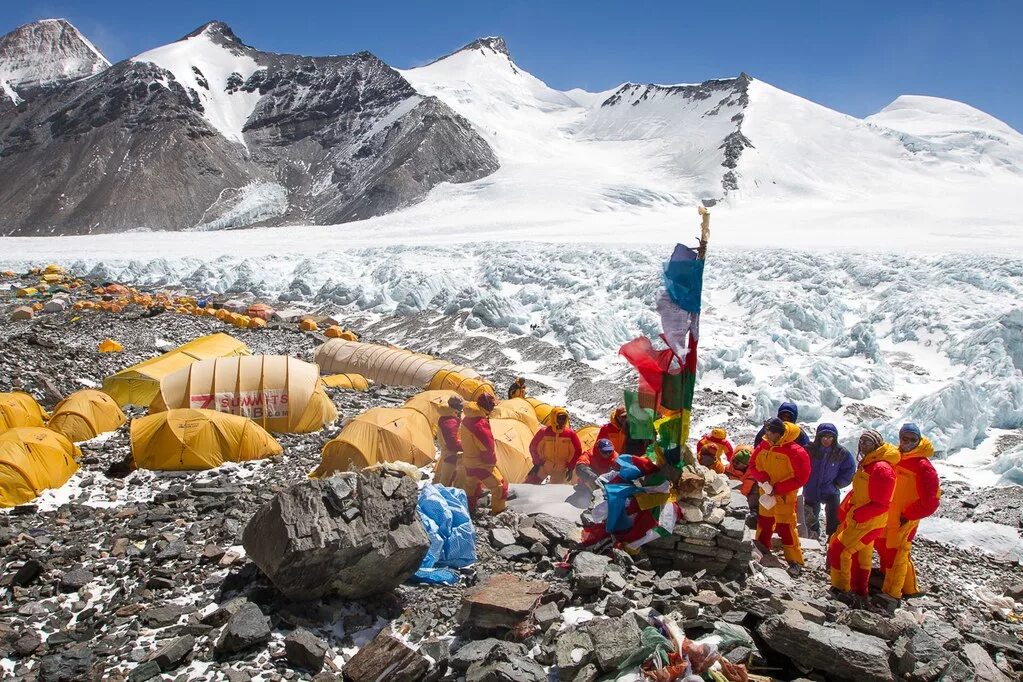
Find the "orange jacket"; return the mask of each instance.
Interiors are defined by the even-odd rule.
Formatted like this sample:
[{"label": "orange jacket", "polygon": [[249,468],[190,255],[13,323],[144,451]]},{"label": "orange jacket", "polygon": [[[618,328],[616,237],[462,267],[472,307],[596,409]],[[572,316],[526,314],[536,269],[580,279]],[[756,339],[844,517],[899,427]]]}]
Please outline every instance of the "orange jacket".
[{"label": "orange jacket", "polygon": [[839,518],[844,522],[852,521],[859,525],[868,525],[872,527],[884,527],[895,488],[895,466],[899,460],[899,449],[885,442],[881,447],[866,455],[859,465],[852,481],[852,488],[841,504],[839,510]]},{"label": "orange jacket", "polygon": [[496,444],[491,429],[488,413],[474,402],[465,403],[464,414],[459,432],[460,439],[463,449],[463,456],[467,464],[486,465],[493,466],[497,463],[496,450]]},{"label": "orange jacket", "polygon": [[939,505],[941,494],[940,482],[936,471],[930,460],[934,453],[933,446],[927,438],[922,438],[917,447],[902,455],[895,467],[896,483],[888,520],[888,534],[896,533],[903,517],[907,520],[918,520],[931,515],[936,511]]},{"label": "orange jacket", "polygon": [[734,454],[734,447],[727,438],[726,430],[719,428],[715,428],[709,433],[701,437],[696,446],[696,452],[699,453],[707,444],[712,443],[720,446],[719,454],[723,452],[727,462],[731,462]]},{"label": "orange jacket", "polygon": [[[572,470],[582,456],[582,446],[577,434],[568,426],[561,430],[557,430],[556,426],[548,426],[537,432],[531,441],[529,449],[534,466],[546,464],[555,464],[559,469]],[[564,413],[563,408],[555,408],[551,414],[551,422],[556,424],[558,413]]]},{"label": "orange jacket", "polygon": [[616,417],[619,413],[625,411],[617,408],[611,413],[610,421],[601,427],[596,440],[604,439],[608,439],[612,444],[616,453],[621,453],[624,449],[626,437],[625,431],[617,424]]},{"label": "orange jacket", "polygon": [[785,422],[785,432],[777,444],[773,445],[765,439],[757,448],[752,455],[748,469],[750,477],[759,482],[771,482],[774,494],[780,496],[797,490],[807,483],[810,475],[810,466],[809,457],[804,448],[796,442],[802,432],[797,425]]}]

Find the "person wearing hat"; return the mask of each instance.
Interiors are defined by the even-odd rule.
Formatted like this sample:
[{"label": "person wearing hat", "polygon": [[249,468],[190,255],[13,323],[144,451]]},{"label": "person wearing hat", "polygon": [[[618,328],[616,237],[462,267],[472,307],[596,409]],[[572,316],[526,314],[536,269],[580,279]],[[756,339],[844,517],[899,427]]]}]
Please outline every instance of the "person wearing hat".
[{"label": "person wearing hat", "polygon": [[[777,413],[777,418],[783,422],[795,424],[798,418],[798,407],[794,402],[786,401],[779,406]],[[805,449],[809,446],[810,442],[808,437],[801,428],[795,442]],[[761,427],[753,442],[754,448],[758,447],[762,444],[765,433],[765,427]]]},{"label": "person wearing hat", "polygon": [[856,463],[851,453],[838,443],[838,433],[836,427],[829,423],[822,423],[817,428],[814,440],[807,449],[810,459],[811,473],[808,481],[803,490],[804,517],[811,538],[820,538],[820,517],[821,505],[825,508],[826,527],[826,537],[830,537],[838,527],[838,512],[841,490],[850,484],[856,469]]},{"label": "person wearing hat", "polygon": [[459,435],[464,405],[463,399],[456,395],[450,398],[445,405],[439,407],[438,432],[440,436],[440,456],[434,472],[434,482],[439,485],[452,486],[456,483],[459,459],[463,449]]},{"label": "person wearing hat", "polygon": [[493,395],[485,392],[474,402],[466,403],[459,434],[463,452],[460,463],[459,478],[460,487],[466,492],[471,510],[475,512],[484,487],[491,492],[491,511],[495,516],[506,509],[508,490],[507,482],[497,467],[496,444],[491,428],[489,415],[496,405],[496,401]]},{"label": "person wearing hat", "polygon": [[731,462],[734,455],[734,447],[728,439],[725,429],[719,427],[713,429],[707,434],[701,437],[697,443],[696,451],[701,458],[704,450],[709,447],[714,453],[720,463],[720,456],[724,456],[725,461],[721,463],[720,469],[716,466],[709,466],[720,473],[724,473],[724,465]]},{"label": "person wearing hat", "polygon": [[591,450],[585,451],[576,464],[575,471],[578,477],[589,484],[595,482],[596,478],[610,472],[619,454],[609,439],[599,439]]},{"label": "person wearing hat", "polygon": [[579,438],[569,424],[569,414],[564,408],[556,407],[551,411],[550,420],[551,426],[544,427],[535,434],[530,444],[529,451],[532,456],[533,466],[526,479],[526,483],[539,484],[549,477],[552,483],[562,483],[570,478],[578,461],[582,456],[582,447]]},{"label": "person wearing hat", "polygon": [[627,432],[628,426],[626,409],[624,405],[618,405],[611,413],[609,422],[601,426],[597,436],[598,440],[605,439],[609,440],[612,444],[616,452],[623,453],[627,437]]},{"label": "person wearing hat", "polygon": [[899,433],[900,459],[895,468],[896,478],[895,489],[884,535],[876,543],[885,577],[883,592],[896,599],[921,594],[916,578],[915,567],[911,558],[911,548],[921,519],[931,516],[938,508],[941,496],[940,479],[930,459],[934,453],[933,444],[923,436],[917,424],[907,423],[902,426]]},{"label": "person wearing hat", "polygon": [[510,386],[507,393],[507,398],[511,399],[519,398],[526,399],[526,383],[524,377],[517,377]]},{"label": "person wearing hat", "polygon": [[875,541],[884,535],[896,480],[895,467],[900,457],[898,449],[887,443],[877,431],[867,429],[860,437],[858,443],[858,466],[852,481],[852,487],[839,508],[839,526],[830,539],[827,556],[832,586],[842,592],[853,592],[862,597],[868,596],[869,581]]},{"label": "person wearing hat", "polygon": [[760,493],[757,523],[757,540],[769,553],[773,536],[776,531],[782,542],[785,557],[789,564],[789,573],[795,577],[800,575],[804,561],[797,530],[797,503],[799,490],[808,480],[810,472],[809,458],[804,448],[798,444],[797,440],[801,432],[796,424],[772,417],[765,425],[764,441],[753,453],[749,467],[750,476],[759,483]]}]

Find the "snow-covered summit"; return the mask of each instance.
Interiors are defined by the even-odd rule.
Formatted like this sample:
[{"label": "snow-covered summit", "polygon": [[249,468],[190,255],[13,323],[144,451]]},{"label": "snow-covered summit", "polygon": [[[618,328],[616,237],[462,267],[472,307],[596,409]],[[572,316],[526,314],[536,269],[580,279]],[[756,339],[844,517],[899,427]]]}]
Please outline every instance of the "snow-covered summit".
[{"label": "snow-covered summit", "polygon": [[17,102],[25,91],[35,88],[46,87],[97,74],[109,67],[110,63],[102,53],[69,22],[64,19],[45,19],[21,26],[0,38],[0,87],[6,95]]},{"label": "snow-covered summit", "polygon": [[242,129],[262,95],[257,91],[245,91],[239,87],[254,73],[262,68],[256,61],[254,51],[243,44],[229,27],[221,22],[208,22],[178,41],[144,52],[131,59],[135,62],[148,62],[166,70],[174,80],[202,105],[203,114],[207,121],[228,140],[245,145]]},{"label": "snow-covered summit", "polygon": [[870,122],[914,135],[925,137],[963,131],[974,131],[1023,140],[1023,135],[993,116],[962,102],[938,97],[915,95],[901,95],[879,112],[867,118]]}]

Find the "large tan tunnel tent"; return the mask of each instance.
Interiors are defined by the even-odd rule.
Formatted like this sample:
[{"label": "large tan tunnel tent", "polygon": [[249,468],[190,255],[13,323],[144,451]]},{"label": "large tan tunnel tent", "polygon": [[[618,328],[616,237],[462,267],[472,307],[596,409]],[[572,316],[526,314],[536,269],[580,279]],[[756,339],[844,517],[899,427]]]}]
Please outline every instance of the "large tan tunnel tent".
[{"label": "large tan tunnel tent", "polygon": [[283,448],[269,433],[253,421],[244,417],[203,409],[174,409],[133,420],[130,426],[132,454],[137,467],[155,470],[204,470],[217,467],[228,461],[239,462],[263,459],[280,454]]},{"label": "large tan tunnel tent", "polygon": [[519,483],[524,482],[532,465],[532,460],[529,451],[529,446],[534,434],[523,422],[517,419],[491,419],[490,424],[495,441],[498,467],[509,483]]},{"label": "large tan tunnel tent", "polygon": [[62,487],[78,469],[76,459],[81,456],[81,451],[62,434],[44,427],[15,427],[0,434],[0,507],[10,507],[29,502],[37,497],[44,489]]},{"label": "large tan tunnel tent", "polygon": [[65,435],[73,442],[79,442],[91,439],[102,433],[115,430],[125,423],[126,417],[114,399],[102,391],[87,389],[76,392],[64,399],[56,406],[48,423],[48,427]]},{"label": "large tan tunnel tent", "polygon": [[372,382],[384,385],[410,386],[431,390],[455,390],[466,399],[472,400],[485,391],[494,392],[493,386],[483,378],[473,369],[407,350],[341,339],[331,339],[316,349],[315,360],[321,371],[327,374],[346,373],[360,374]]},{"label": "large tan tunnel tent", "polygon": [[336,472],[362,468],[384,462],[406,462],[421,468],[434,462],[435,453],[433,432],[427,419],[421,412],[410,408],[389,408],[379,407],[370,409],[349,421],[336,438],[326,443],[322,451],[320,465],[309,475],[314,478],[326,477]]},{"label": "large tan tunnel tent", "polygon": [[306,433],[319,430],[337,418],[337,409],[325,392],[316,365],[283,355],[257,355],[244,357],[218,358],[196,362],[164,377],[160,385],[160,390],[150,407],[151,413],[176,408],[210,409],[250,418],[269,431],[283,433]]},{"label": "large tan tunnel tent", "polygon": [[15,427],[42,427],[45,423],[45,413],[32,396],[27,393],[16,391],[14,392],[0,393],[0,434]]},{"label": "large tan tunnel tent", "polygon": [[161,380],[168,375],[197,361],[215,358],[249,355],[250,351],[244,343],[226,334],[217,333],[198,338],[162,355],[127,368],[105,379],[103,383],[102,390],[111,396],[122,407],[127,405],[148,406],[159,392]]}]

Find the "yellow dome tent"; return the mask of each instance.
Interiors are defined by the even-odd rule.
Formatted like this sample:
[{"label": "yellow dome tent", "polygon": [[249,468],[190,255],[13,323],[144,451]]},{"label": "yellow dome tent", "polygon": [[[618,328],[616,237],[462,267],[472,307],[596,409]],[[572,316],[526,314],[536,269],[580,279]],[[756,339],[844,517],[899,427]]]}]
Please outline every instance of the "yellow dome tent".
[{"label": "yellow dome tent", "polygon": [[365,391],[369,389],[369,384],[366,378],[358,374],[335,374],[322,377],[323,382],[327,387],[360,391]]},{"label": "yellow dome tent", "polygon": [[235,462],[257,460],[279,455],[283,448],[266,430],[247,418],[203,409],[174,409],[133,420],[130,426],[132,454],[136,465],[140,468],[156,470],[204,470],[217,467],[228,461]]},{"label": "yellow dome tent", "polygon": [[115,430],[125,423],[126,417],[114,399],[102,391],[85,389],[77,392],[67,397],[56,406],[48,423],[48,427],[63,434],[73,442],[80,442],[94,438],[100,434]]},{"label": "yellow dome tent", "polygon": [[11,507],[34,500],[44,489],[61,487],[79,469],[76,460],[82,452],[63,435],[49,429],[38,427],[15,427],[0,434],[0,507]]},{"label": "yellow dome tent", "polygon": [[433,463],[435,456],[433,433],[425,416],[412,408],[388,408],[378,407],[369,410],[353,418],[334,439],[326,443],[322,451],[320,464],[310,475],[311,479],[326,477],[336,472],[362,468],[384,462],[405,462],[420,467]]},{"label": "yellow dome tent", "polygon": [[524,423],[534,435],[540,428],[540,422],[531,403],[522,397],[500,401],[490,415],[491,419],[516,419]]},{"label": "yellow dome tent", "polygon": [[582,449],[585,452],[592,449],[595,444],[600,430],[598,426],[592,425],[586,425],[576,431],[577,435],[581,443]]},{"label": "yellow dome tent", "polygon": [[165,376],[161,382],[159,392],[150,406],[151,413],[176,408],[211,409],[250,418],[271,432],[302,433],[317,431],[337,419],[337,410],[325,391],[316,365],[283,355],[254,355],[256,356],[220,358],[199,361]]},{"label": "yellow dome tent", "polygon": [[456,392],[449,390],[433,390],[420,392],[405,402],[404,407],[415,410],[424,416],[429,424],[432,433],[436,434],[438,430],[438,421],[440,417],[442,408],[446,406],[451,397],[460,395]]},{"label": "yellow dome tent", "polygon": [[497,466],[509,483],[523,483],[532,465],[532,459],[528,449],[534,434],[523,422],[516,419],[497,419],[491,418],[490,423],[495,440],[497,459]]},{"label": "yellow dome tent", "polygon": [[0,434],[15,427],[41,427],[45,425],[45,415],[42,409],[30,394],[18,391],[18,392],[0,393]]},{"label": "yellow dome tent", "polygon": [[226,334],[218,333],[198,338],[162,355],[127,368],[103,380],[102,390],[113,397],[119,406],[131,405],[148,406],[156,396],[160,388],[160,381],[166,376],[197,361],[213,358],[249,355],[250,351],[244,343]]},{"label": "yellow dome tent", "polygon": [[411,351],[338,338],[333,338],[318,347],[315,354],[315,361],[323,373],[359,373],[376,384],[419,387],[430,390],[455,390],[467,400],[473,400],[483,391],[494,392],[493,386],[472,369]]}]

